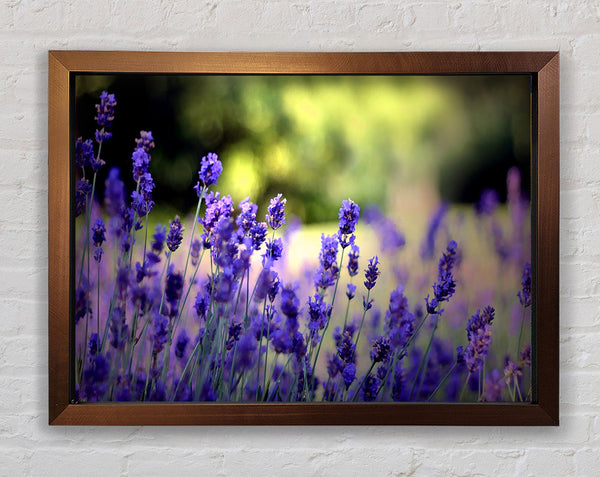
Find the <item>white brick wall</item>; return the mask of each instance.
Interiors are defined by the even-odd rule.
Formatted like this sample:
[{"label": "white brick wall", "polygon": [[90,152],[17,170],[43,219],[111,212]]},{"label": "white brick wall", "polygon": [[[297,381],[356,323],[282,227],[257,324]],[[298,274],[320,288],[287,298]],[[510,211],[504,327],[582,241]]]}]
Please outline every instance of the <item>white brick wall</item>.
[{"label": "white brick wall", "polygon": [[[373,0],[272,0],[98,1],[0,0],[0,356],[0,474],[8,476],[201,475],[457,475],[600,475],[600,269],[600,3],[596,0],[549,1],[535,0],[395,1]],[[47,174],[46,151],[47,125],[47,53],[49,49],[368,51],[411,50],[499,50],[560,49],[561,53],[561,308],[561,426],[557,428],[100,428],[51,428],[47,426]]]}]

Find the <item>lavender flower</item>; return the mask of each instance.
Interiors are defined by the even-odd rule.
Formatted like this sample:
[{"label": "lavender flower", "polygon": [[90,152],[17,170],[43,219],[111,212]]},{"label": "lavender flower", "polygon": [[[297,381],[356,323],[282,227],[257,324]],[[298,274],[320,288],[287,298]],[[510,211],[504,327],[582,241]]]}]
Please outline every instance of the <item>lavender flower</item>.
[{"label": "lavender flower", "polygon": [[142,148],[149,155],[151,151],[155,146],[154,140],[151,131],[145,131],[141,130],[140,133],[140,138],[135,139],[136,144],[136,148]]},{"label": "lavender flower", "polygon": [[155,313],[153,318],[152,339],[152,349],[154,354],[159,354],[163,349],[167,341],[168,327],[168,321],[163,315],[159,313]]},{"label": "lavender flower", "polygon": [[75,198],[75,217],[81,215],[85,210],[87,202],[87,198],[91,191],[91,186],[87,179],[79,179],[76,185]]},{"label": "lavender flower", "polygon": [[398,350],[406,346],[409,340],[412,336],[414,332],[414,327],[415,317],[410,311],[408,300],[404,295],[404,288],[401,284],[396,289],[391,292],[389,306],[385,316],[385,325],[384,329],[387,333],[393,346]]},{"label": "lavender flower", "polygon": [[263,265],[268,261],[272,262],[276,261],[281,258],[283,251],[283,243],[281,237],[273,240],[269,239],[266,243],[266,248],[265,252],[263,256]]},{"label": "lavender flower", "polygon": [[509,359],[504,369],[504,376],[506,384],[510,386],[515,383],[518,383],[519,378],[523,375],[522,369],[518,364]]},{"label": "lavender flower", "polygon": [[359,253],[359,247],[352,243],[350,251],[348,255],[348,260],[347,269],[350,277],[354,277],[358,274],[359,264],[358,265]]},{"label": "lavender flower", "polygon": [[367,290],[371,290],[375,285],[380,272],[378,268],[379,261],[377,256],[373,256],[369,261],[369,265],[365,271],[365,279],[364,284]]},{"label": "lavender flower", "polygon": [[276,230],[286,223],[285,218],[285,205],[287,201],[284,197],[283,199],[281,192],[276,197],[272,198],[268,207],[268,213],[265,219],[269,227],[270,227],[274,230]]},{"label": "lavender flower", "polygon": [[373,227],[377,233],[379,240],[382,253],[383,252],[394,252],[405,246],[406,241],[404,236],[393,221],[389,219],[381,212],[377,206],[373,205],[366,210],[365,217],[365,222]]},{"label": "lavender flower", "polygon": [[485,189],[482,193],[479,202],[475,206],[475,210],[478,215],[483,215],[492,216],[496,210],[498,206],[499,202],[499,198],[498,194],[495,190],[491,189]]},{"label": "lavender flower", "polygon": [[199,181],[196,187],[198,194],[200,194],[200,186],[205,187],[216,184],[219,177],[223,170],[221,161],[218,158],[217,154],[213,153],[208,153],[207,156],[202,157],[200,165],[200,169],[198,173],[199,177]]},{"label": "lavender flower", "polygon": [[102,219],[97,219],[91,229],[92,233],[92,238],[95,247],[101,247],[106,238],[105,236],[106,230]]},{"label": "lavender flower", "polygon": [[339,220],[338,237],[341,247],[345,248],[353,242],[353,237],[349,241],[348,236],[354,233],[356,225],[358,221],[360,213],[360,206],[350,199],[343,201],[338,216]]},{"label": "lavender flower", "polygon": [[520,301],[521,305],[525,308],[531,306],[532,302],[531,289],[532,285],[531,278],[531,265],[528,261],[523,267],[521,285],[521,291],[519,291],[517,295]]},{"label": "lavender flower", "polygon": [[95,119],[100,130],[96,130],[95,138],[98,143],[108,140],[112,137],[112,133],[106,131],[106,129],[110,127],[114,118],[114,109],[117,103],[114,94],[109,94],[105,91],[102,91],[100,98],[100,104],[96,104],[96,114]]},{"label": "lavender flower", "polygon": [[426,304],[428,313],[433,314],[441,314],[443,310],[437,310],[438,305],[449,300],[453,295],[455,291],[456,285],[452,272],[457,259],[457,243],[453,240],[451,240],[439,261],[438,266],[438,279],[433,285],[434,298],[429,302],[429,294],[426,299]]},{"label": "lavender flower", "polygon": [[337,265],[338,240],[336,236],[326,236],[322,233],[321,238],[321,248],[319,256],[320,267],[315,276],[314,282],[317,290],[321,288],[325,289],[335,284],[339,271]]},{"label": "lavender flower", "polygon": [[252,240],[252,246],[254,250],[259,250],[266,238],[267,232],[268,231],[266,222],[257,222],[252,225],[249,231],[250,236]]},{"label": "lavender flower", "polygon": [[355,381],[356,377],[356,367],[354,363],[349,363],[344,366],[344,367],[342,371],[342,377],[347,390],[354,381]]},{"label": "lavender flower", "polygon": [[182,274],[175,271],[174,265],[170,265],[167,274],[165,289],[165,295],[166,301],[170,304],[171,310],[170,316],[176,316],[178,312],[177,307],[179,300],[181,296],[183,285],[183,278]]},{"label": "lavender flower", "polygon": [[349,283],[348,285],[347,283],[347,289],[346,294],[349,300],[351,300],[355,297],[356,287],[355,285]]},{"label": "lavender flower", "polygon": [[83,167],[87,165],[91,165],[94,160],[94,155],[93,142],[89,139],[84,141],[81,137],[76,140],[75,149],[75,164],[79,167]]},{"label": "lavender flower", "polygon": [[124,184],[120,177],[119,168],[114,167],[109,170],[108,176],[105,182],[104,201],[105,209],[110,217],[120,216],[121,210],[124,206],[125,200]]},{"label": "lavender flower", "polygon": [[442,203],[435,211],[430,220],[426,236],[421,245],[420,254],[422,259],[424,260],[433,258],[435,247],[435,242],[437,233],[442,224],[444,218],[448,211],[448,204]]},{"label": "lavender flower", "polygon": [[332,310],[331,306],[323,300],[323,296],[318,293],[315,293],[314,297],[309,297],[307,304],[309,317],[308,328],[310,331],[310,335],[313,340],[313,345],[319,331],[324,329],[330,317]]},{"label": "lavender flower", "polygon": [[168,235],[166,239],[166,243],[169,250],[172,252],[176,251],[179,247],[183,239],[183,235],[184,227],[180,220],[179,216],[176,216],[174,220],[170,221],[170,226]]},{"label": "lavender flower", "polygon": [[388,338],[384,336],[380,336],[374,341],[370,355],[371,359],[374,363],[381,362],[385,362],[389,359],[390,355],[391,347],[390,342]]},{"label": "lavender flower", "polygon": [[360,390],[360,394],[364,402],[374,401],[377,396],[377,392],[379,388],[380,380],[372,375],[368,375],[365,380]]},{"label": "lavender flower", "polygon": [[473,373],[479,370],[483,366],[483,362],[487,355],[491,344],[491,325],[495,311],[492,307],[488,306],[481,311],[479,310],[471,317],[466,328],[467,332],[468,344],[464,352],[464,357],[469,373]]},{"label": "lavender flower", "polygon": [[239,207],[241,211],[236,220],[236,224],[242,237],[248,235],[251,229],[256,223],[256,218],[258,207],[257,205],[250,202],[249,197],[247,197],[239,203]]},{"label": "lavender flower", "polygon": [[203,240],[205,248],[210,248],[211,245],[210,240],[211,233],[221,218],[229,218],[233,211],[233,201],[230,196],[221,197],[219,192],[214,193],[210,192],[205,199],[207,205],[204,218],[198,218],[204,229]]},{"label": "lavender flower", "polygon": [[185,356],[186,348],[189,342],[189,338],[185,330],[186,329],[182,329],[177,338],[175,345],[175,355],[178,359],[182,360]]},{"label": "lavender flower", "polygon": [[132,154],[133,174],[134,181],[139,182],[142,177],[149,171],[150,156],[144,148],[137,147]]}]

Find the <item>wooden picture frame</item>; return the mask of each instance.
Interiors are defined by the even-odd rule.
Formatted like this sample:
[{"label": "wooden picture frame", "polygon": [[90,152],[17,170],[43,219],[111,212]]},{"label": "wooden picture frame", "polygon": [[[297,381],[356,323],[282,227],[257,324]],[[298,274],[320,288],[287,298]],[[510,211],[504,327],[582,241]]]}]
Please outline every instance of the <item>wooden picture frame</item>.
[{"label": "wooden picture frame", "polygon": [[[558,313],[559,187],[559,56],[557,52],[440,52],[396,53],[183,53],[149,52],[49,51],[49,103],[48,107],[49,187],[49,424],[54,425],[512,425],[559,425],[559,317]],[[106,73],[226,74],[324,74],[459,75],[482,74],[531,74],[533,79],[533,110],[534,114],[532,158],[532,260],[533,292],[532,339],[533,398],[531,403],[482,403],[478,404],[416,403],[271,403],[267,404],[209,403],[106,403],[74,404],[71,377],[73,372],[71,311],[73,296],[71,242],[71,199],[72,191],[69,160],[73,139],[69,126],[73,108],[71,97],[74,73]]]}]

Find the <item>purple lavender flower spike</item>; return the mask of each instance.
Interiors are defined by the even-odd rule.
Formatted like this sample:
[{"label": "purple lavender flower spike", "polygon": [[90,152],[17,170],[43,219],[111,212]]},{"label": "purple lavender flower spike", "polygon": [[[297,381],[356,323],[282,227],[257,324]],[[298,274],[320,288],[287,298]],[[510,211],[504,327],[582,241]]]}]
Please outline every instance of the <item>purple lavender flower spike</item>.
[{"label": "purple lavender flower spike", "polygon": [[264,222],[257,222],[252,225],[249,231],[250,236],[252,240],[252,246],[254,250],[259,250],[262,245],[265,241],[267,234],[268,229],[267,228],[267,224]]},{"label": "purple lavender flower spike", "polygon": [[383,252],[394,252],[405,246],[406,242],[404,235],[398,228],[394,222],[386,217],[379,209],[377,206],[373,205],[368,208],[365,213],[365,222],[374,228],[378,236],[382,253]]},{"label": "purple lavender flower spike", "polygon": [[141,148],[148,154],[150,154],[151,150],[154,149],[155,145],[153,137],[151,131],[143,131],[143,129],[140,133],[140,138],[135,139],[136,144],[136,148]]},{"label": "purple lavender flower spike", "polygon": [[373,256],[369,261],[369,265],[365,271],[365,279],[364,284],[367,290],[371,290],[375,285],[380,272],[378,268],[379,261],[377,256]]},{"label": "purple lavender flower spike", "polygon": [[195,188],[199,197],[202,188],[216,184],[219,177],[223,170],[222,164],[218,157],[218,155],[214,153],[208,153],[207,156],[203,156],[200,163],[200,169],[198,173],[199,177],[199,181]]},{"label": "purple lavender flower spike", "polygon": [[350,277],[354,277],[358,274],[359,266],[358,262],[359,256],[359,247],[352,243],[350,251],[348,255],[348,262],[347,269]]},{"label": "purple lavender flower spike", "polygon": [[185,329],[182,329],[177,338],[175,345],[175,356],[182,361],[185,357],[186,349],[189,342],[189,338],[187,334]]},{"label": "purple lavender flower spike", "polygon": [[176,216],[174,220],[170,221],[170,228],[169,233],[166,240],[167,246],[171,252],[176,251],[179,247],[183,239],[183,235],[184,227],[180,220],[179,216]]},{"label": "purple lavender flower spike", "polygon": [[101,247],[106,238],[105,236],[106,230],[102,219],[97,219],[93,226],[91,227],[92,237],[93,242],[95,247]]},{"label": "purple lavender flower spike", "polygon": [[371,375],[369,375],[364,379],[364,383],[361,388],[360,393],[362,399],[366,402],[374,401],[376,399],[380,381],[379,379]]},{"label": "purple lavender flower spike", "polygon": [[152,339],[152,345],[153,353],[157,355],[162,351],[167,341],[168,327],[168,321],[163,315],[159,313],[155,313],[153,318]]},{"label": "purple lavender flower spike", "polygon": [[95,119],[100,130],[96,130],[95,137],[98,143],[108,140],[112,137],[112,133],[106,131],[111,125],[114,118],[114,109],[117,103],[114,94],[110,94],[105,91],[103,91],[100,96],[100,104],[96,104],[96,114]]},{"label": "purple lavender flower spike", "polygon": [[81,167],[91,165],[94,160],[94,156],[93,142],[88,139],[84,141],[81,137],[76,140],[75,149],[75,160],[76,166]]},{"label": "purple lavender flower spike", "polygon": [[344,366],[344,367],[342,371],[342,377],[343,379],[347,390],[354,381],[355,381],[356,377],[356,367],[354,363],[349,363]]},{"label": "purple lavender flower spike", "polygon": [[134,181],[139,182],[142,176],[148,172],[150,160],[150,157],[146,150],[142,148],[136,148],[132,155],[133,175]]},{"label": "purple lavender flower spike", "polygon": [[249,201],[249,196],[239,203],[239,207],[241,211],[236,220],[236,225],[237,225],[242,237],[247,235],[250,231],[252,227],[256,222],[258,206]]},{"label": "purple lavender flower spike", "polygon": [[470,373],[477,372],[483,366],[483,362],[487,355],[491,344],[491,324],[494,318],[495,309],[489,306],[480,311],[479,310],[471,317],[466,328],[467,332],[468,344],[464,352],[464,357],[467,368]]},{"label": "purple lavender flower spike", "polygon": [[352,300],[355,296],[356,289],[356,285],[352,284],[348,283],[350,284],[347,284],[347,289],[346,294],[349,300]]},{"label": "purple lavender flower spike", "polygon": [[499,202],[499,197],[497,191],[490,189],[486,189],[482,191],[481,196],[479,202],[475,204],[475,212],[480,215],[492,216],[496,210],[498,206]]},{"label": "purple lavender flower spike", "polygon": [[430,301],[429,296],[425,299],[428,313],[433,314],[441,314],[443,310],[437,310],[438,305],[449,300],[454,295],[456,284],[452,273],[458,257],[458,247],[455,241],[451,240],[439,261],[438,266],[438,279],[433,285],[434,298]]},{"label": "purple lavender flower spike", "polygon": [[379,336],[374,342],[370,354],[371,360],[376,363],[379,362],[387,362],[390,356],[391,347],[390,342],[388,338],[384,336]]},{"label": "purple lavender flower spike", "polygon": [[448,204],[442,203],[435,211],[431,218],[425,238],[421,245],[420,254],[422,259],[424,260],[433,258],[437,233],[441,226],[444,218],[449,210]]},{"label": "purple lavender flower spike", "polygon": [[265,219],[269,227],[270,227],[274,230],[276,230],[286,223],[285,218],[285,206],[287,199],[283,198],[280,192],[276,197],[272,198],[268,207],[268,213]]},{"label": "purple lavender flower spike", "polygon": [[353,234],[360,215],[360,206],[350,199],[342,201],[342,207],[340,208],[338,216],[339,220],[338,237],[341,247],[345,248],[355,241]]},{"label": "purple lavender flower spike", "polygon": [[274,262],[281,258],[283,251],[283,242],[281,238],[277,238],[273,240],[269,239],[266,243],[266,249],[263,255],[263,266],[269,261]]},{"label": "purple lavender flower spike", "polygon": [[398,350],[402,349],[408,342],[414,332],[415,317],[410,311],[408,301],[404,294],[404,289],[402,285],[398,285],[396,289],[391,292],[389,306],[385,316],[385,325],[384,329],[387,333],[393,346]]},{"label": "purple lavender flower spike", "polygon": [[76,217],[82,214],[85,210],[87,198],[91,191],[91,186],[87,179],[79,179],[76,186],[75,197],[75,215]]},{"label": "purple lavender flower spike", "polygon": [[105,184],[104,201],[105,209],[109,216],[114,217],[119,215],[125,202],[125,193],[124,184],[120,177],[120,173],[118,168],[112,167],[109,172]]},{"label": "purple lavender flower spike", "polygon": [[529,262],[525,263],[522,273],[521,290],[517,295],[520,301],[521,305],[525,308],[531,306],[532,302],[531,289],[532,285],[531,280],[531,264]]}]

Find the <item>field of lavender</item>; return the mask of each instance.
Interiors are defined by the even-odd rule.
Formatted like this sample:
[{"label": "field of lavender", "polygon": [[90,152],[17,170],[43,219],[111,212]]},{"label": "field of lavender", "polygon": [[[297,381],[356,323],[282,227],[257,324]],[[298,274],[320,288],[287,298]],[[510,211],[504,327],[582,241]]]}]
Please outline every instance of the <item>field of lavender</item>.
[{"label": "field of lavender", "polygon": [[[306,225],[286,214],[286,190],[281,190],[263,211],[248,198],[235,205],[228,191],[217,191],[223,166],[217,154],[209,153],[198,161],[198,182],[182,192],[198,198],[194,216],[173,216],[167,225],[152,218],[154,181],[151,158],[155,144],[151,131],[142,131],[132,144],[131,164],[135,190],[126,190],[122,171],[103,160],[102,146],[111,139],[116,103],[115,96],[103,91],[96,109],[97,128],[94,140],[79,138],[75,145],[76,186],[75,191],[76,241],[75,252],[75,383],[78,402],[119,401],[324,402],[407,401],[469,402],[531,401],[531,239],[530,202],[521,189],[521,174],[516,167],[507,171],[507,199],[487,188],[474,208],[442,203],[430,211],[424,231],[406,222],[402,208],[388,215],[372,204],[359,204],[346,197],[339,197],[340,209],[331,211],[331,222]],[[104,168],[109,169],[102,198],[97,192],[97,173]]]}]

